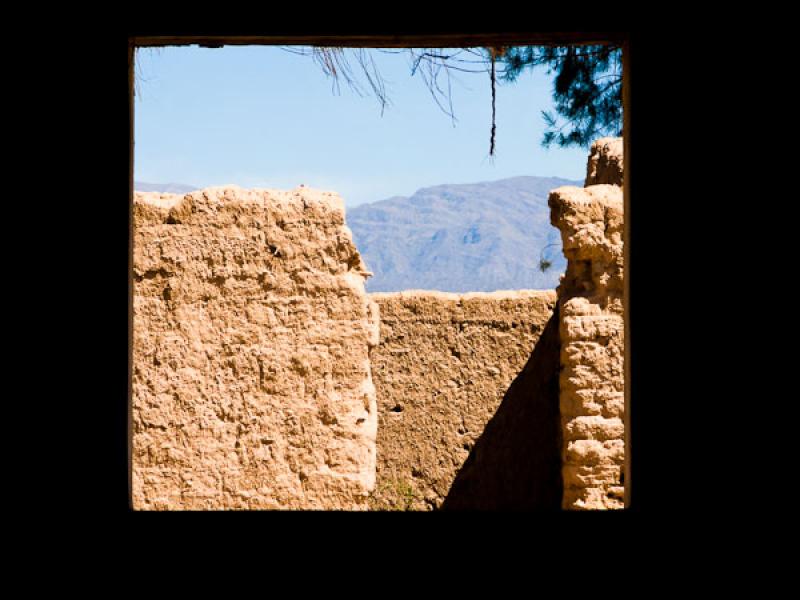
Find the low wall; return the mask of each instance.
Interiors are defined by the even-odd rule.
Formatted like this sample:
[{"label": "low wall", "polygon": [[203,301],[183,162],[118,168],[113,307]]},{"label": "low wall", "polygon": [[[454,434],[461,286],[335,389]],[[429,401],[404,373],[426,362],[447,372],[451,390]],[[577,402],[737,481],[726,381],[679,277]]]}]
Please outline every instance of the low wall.
[{"label": "low wall", "polygon": [[365,509],[375,478],[377,410],[368,353],[378,336],[377,312],[364,291],[365,270],[344,220],[344,206],[338,195],[301,188],[288,192],[215,187],[185,195],[136,193],[134,201],[134,285],[132,502],[135,509]]},{"label": "low wall", "polygon": [[458,474],[490,419],[494,416],[506,392],[525,365],[555,306],[555,291],[522,291],[458,294],[424,291],[370,294],[380,308],[380,343],[371,350],[371,360],[378,401],[377,480],[371,503],[372,509],[432,510],[441,506]]},{"label": "low wall", "polygon": [[559,405],[559,327],[560,319],[557,304],[526,363],[505,393],[499,407],[486,425],[456,477],[441,508],[445,510],[560,510],[563,488],[561,468],[561,450],[562,436]]}]

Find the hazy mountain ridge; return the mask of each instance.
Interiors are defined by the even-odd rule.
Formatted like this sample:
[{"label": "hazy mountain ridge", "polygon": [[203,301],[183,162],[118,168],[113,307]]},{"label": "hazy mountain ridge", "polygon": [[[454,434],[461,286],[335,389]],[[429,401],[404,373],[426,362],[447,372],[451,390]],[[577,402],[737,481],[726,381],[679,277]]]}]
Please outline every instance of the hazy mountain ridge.
[{"label": "hazy mountain ridge", "polygon": [[189,185],[177,183],[151,183],[134,181],[134,191],[151,192],[174,193],[179,194],[192,192],[201,188]]},{"label": "hazy mountain ridge", "polygon": [[[551,226],[547,197],[551,189],[565,185],[583,186],[583,182],[553,177],[520,176],[501,180],[468,184],[447,184],[422,188],[409,197],[397,196],[347,209],[346,222],[353,232],[354,240],[368,267],[375,274],[365,284],[370,292],[412,289],[432,289],[451,292],[488,291],[503,289],[554,289],[566,266],[561,247],[559,232]],[[199,188],[178,183],[151,183],[135,181],[134,190],[184,194]],[[539,259],[544,248],[544,257],[553,263],[544,273],[539,270]]]},{"label": "hazy mountain ridge", "polygon": [[[397,196],[347,210],[346,222],[353,232],[355,243],[374,276],[366,282],[370,292],[412,289],[433,289],[452,292],[491,291],[502,289],[554,289],[566,266],[561,250],[560,233],[551,225],[547,198],[550,190],[565,185],[582,186],[584,182],[553,177],[522,176],[495,181],[470,184],[447,184],[420,189],[410,197]],[[546,249],[543,256],[553,263],[543,274],[538,268],[542,249],[549,244],[556,244]]]}]

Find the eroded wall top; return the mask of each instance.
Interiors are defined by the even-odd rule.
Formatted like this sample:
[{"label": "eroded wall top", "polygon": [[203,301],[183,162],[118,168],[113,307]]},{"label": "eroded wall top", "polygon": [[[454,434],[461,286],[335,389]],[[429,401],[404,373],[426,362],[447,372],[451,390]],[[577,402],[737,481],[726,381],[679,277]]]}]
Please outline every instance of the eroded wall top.
[{"label": "eroded wall top", "polygon": [[585,182],[585,186],[600,184],[608,184],[622,186],[624,181],[623,174],[624,170],[623,151],[623,137],[607,137],[596,140],[592,145],[587,164],[587,174]]},{"label": "eroded wall top", "polygon": [[610,302],[614,310],[622,311],[622,294],[624,287],[623,248],[623,230],[624,226],[622,189],[618,186],[601,184],[585,187],[563,186],[551,191],[548,202],[551,209],[551,223],[560,230],[562,239],[562,250],[569,263],[558,289],[560,299],[577,295],[584,296],[606,307]]}]

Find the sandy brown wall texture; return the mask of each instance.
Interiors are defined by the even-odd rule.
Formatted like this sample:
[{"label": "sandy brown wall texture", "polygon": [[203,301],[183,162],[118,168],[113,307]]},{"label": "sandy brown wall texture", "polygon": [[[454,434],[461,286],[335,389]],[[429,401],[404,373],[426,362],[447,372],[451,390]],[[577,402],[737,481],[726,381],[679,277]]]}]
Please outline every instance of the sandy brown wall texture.
[{"label": "sandy brown wall texture", "polygon": [[366,509],[375,478],[377,409],[368,353],[378,336],[377,312],[364,290],[365,270],[344,220],[344,206],[338,195],[300,188],[292,191],[249,190],[227,187],[205,189],[185,196],[137,193],[134,202],[134,295],[132,480],[134,509]]},{"label": "sandy brown wall texture", "polygon": [[561,232],[568,268],[558,290],[456,294],[416,291],[367,295],[363,285],[368,274],[344,221],[343,201],[335,194],[300,188],[290,191],[244,190],[235,186],[205,189],[186,195],[136,193],[134,203],[134,308],[132,434],[132,501],[135,509],[443,509],[618,508],[623,506],[624,404],[622,144],[620,139],[605,138],[592,145],[585,188],[561,187],[550,194],[551,221]]},{"label": "sandy brown wall texture", "polygon": [[525,365],[506,391],[498,408],[478,438],[467,459],[459,471],[442,505],[442,510],[560,510],[563,490],[561,467],[561,450],[562,436],[559,403],[559,379],[560,357],[559,326],[560,320],[557,304]]},{"label": "sandy brown wall texture", "polygon": [[595,142],[590,155],[586,188],[567,186],[554,189],[549,196],[552,224],[561,230],[564,254],[568,260],[566,273],[557,291],[559,299],[561,351],[560,404],[564,441],[562,459],[564,493],[562,507],[570,509],[623,508],[624,426],[623,217],[623,193],[621,188],[623,163],[621,139],[604,138]]},{"label": "sandy brown wall texture", "polygon": [[[378,428],[377,480],[371,503],[373,509],[431,510],[441,507],[462,467],[501,403],[509,387],[522,370],[553,312],[556,300],[555,291],[521,291],[458,294],[424,291],[371,294],[380,308],[380,342],[371,352],[373,378],[377,391],[379,420]],[[484,498],[479,506],[472,493],[450,503],[457,508],[483,508],[488,501]],[[513,476],[513,466],[506,465],[506,473]]]}]

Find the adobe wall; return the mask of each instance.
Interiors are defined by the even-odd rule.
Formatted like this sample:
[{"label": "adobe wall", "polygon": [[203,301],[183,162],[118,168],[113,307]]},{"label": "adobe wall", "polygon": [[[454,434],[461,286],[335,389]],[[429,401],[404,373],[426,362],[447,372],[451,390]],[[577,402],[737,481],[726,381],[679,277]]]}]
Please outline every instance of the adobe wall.
[{"label": "adobe wall", "polygon": [[[374,293],[370,296],[380,306],[380,343],[372,349],[371,360],[378,401],[377,482],[370,506],[378,510],[429,510],[440,508],[486,425],[494,416],[509,387],[523,368],[553,312],[556,299],[555,292],[530,290],[459,294],[414,290],[395,293]],[[470,499],[450,503],[473,507],[475,493],[469,493]],[[505,473],[513,475],[514,465],[505,465]]]},{"label": "adobe wall", "polygon": [[569,509],[623,508],[624,498],[623,472],[625,455],[624,428],[623,211],[622,181],[623,167],[621,139],[603,138],[593,145],[588,163],[586,188],[564,186],[550,192],[551,222],[561,231],[563,251],[568,261],[567,270],[557,290],[560,316],[561,361],[560,386],[560,407],[563,437],[562,468],[564,490],[562,507]]},{"label": "adobe wall", "polygon": [[301,188],[292,191],[246,190],[234,186],[204,189],[185,196],[136,192],[134,201],[133,502],[134,509],[365,509],[375,481],[377,409],[368,352],[378,337],[377,314],[364,289],[366,272],[344,221],[344,205],[338,195]]},{"label": "adobe wall", "polygon": [[569,509],[618,508],[623,507],[624,426],[623,225],[621,140],[606,138],[594,143],[587,167],[587,187],[560,187],[550,193],[551,223],[560,230],[568,266],[558,290],[458,294],[421,291],[365,294],[366,269],[345,224],[343,202],[336,194],[300,188],[290,191],[246,190],[233,186],[202,190],[186,195],[136,193],[134,202],[133,503],[134,509],[519,509],[563,507]]}]

